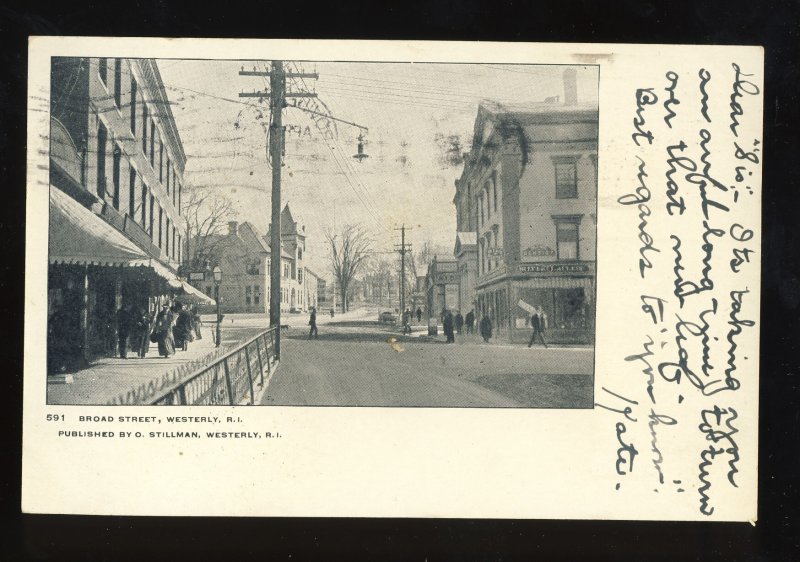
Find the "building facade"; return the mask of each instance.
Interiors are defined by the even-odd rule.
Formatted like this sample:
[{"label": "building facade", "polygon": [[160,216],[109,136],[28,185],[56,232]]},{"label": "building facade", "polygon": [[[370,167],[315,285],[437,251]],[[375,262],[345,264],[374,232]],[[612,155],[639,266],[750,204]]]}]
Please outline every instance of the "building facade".
[{"label": "building facade", "polygon": [[426,302],[426,311],[429,325],[438,322],[444,310],[449,310],[454,313],[462,308],[459,296],[460,287],[457,260],[450,258],[441,258],[435,255],[428,267],[425,284]]},{"label": "building facade", "polygon": [[[249,222],[229,221],[227,234],[209,236],[203,242],[204,247],[212,248],[213,263],[209,262],[205,272],[195,272],[192,283],[207,295],[213,296],[216,290],[211,269],[218,264],[222,272],[222,280],[220,284],[220,301],[222,312],[268,314],[271,297],[271,271],[272,258],[268,235],[263,235]],[[287,205],[281,214],[281,303],[280,308],[282,312],[306,312],[318,303],[318,277],[305,267],[305,241],[304,228],[295,222]]]},{"label": "building facade", "polygon": [[[116,313],[124,304],[152,314],[163,300],[184,294],[187,300],[204,298],[177,278],[177,268],[182,259],[186,228],[181,212],[182,190],[186,157],[156,61],[149,59],[53,58],[51,64],[50,198],[49,291],[49,362],[56,371],[116,353]],[[66,333],[75,334],[66,348],[55,341]]]},{"label": "building facade", "polygon": [[[509,107],[487,102],[480,105],[476,121],[473,148],[466,158],[464,173],[457,182],[455,203],[459,224],[474,229],[477,245],[474,260],[477,316],[490,316],[498,336],[513,339],[524,339],[527,333],[530,306],[542,306],[548,318],[548,335],[552,341],[590,343],[594,339],[598,108],[578,105],[574,94],[568,91],[565,104],[547,103]],[[574,81],[566,79],[565,86],[574,88]]]}]

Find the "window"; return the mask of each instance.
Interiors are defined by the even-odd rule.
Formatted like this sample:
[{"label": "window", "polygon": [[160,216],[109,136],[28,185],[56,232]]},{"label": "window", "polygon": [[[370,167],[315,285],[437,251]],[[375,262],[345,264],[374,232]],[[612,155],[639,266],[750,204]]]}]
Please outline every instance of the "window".
[{"label": "window", "polygon": [[486,236],[486,240],[487,260],[487,270],[490,271],[492,270],[492,232],[488,232]]},{"label": "window", "polygon": [[481,193],[479,198],[480,216],[480,224],[483,225],[485,221],[484,212],[484,198],[483,193]]},{"label": "window", "polygon": [[177,185],[178,195],[178,203],[177,208],[179,216],[181,215],[182,195],[182,185],[176,181],[175,180],[175,185]]},{"label": "window", "polygon": [[[492,202],[491,187],[490,182],[487,181],[484,185],[484,190],[486,194],[486,214],[487,218],[490,218],[492,214]],[[494,204],[496,205],[496,199]],[[496,211],[496,206],[495,208]]]},{"label": "window", "polygon": [[177,248],[178,256],[177,258],[179,263],[182,263],[182,238],[180,234],[177,234],[177,241],[178,243]]},{"label": "window", "polygon": [[115,59],[114,78],[114,100],[117,108],[121,108],[122,103],[121,98],[121,59]]},{"label": "window", "polygon": [[170,251],[170,220],[167,216],[165,219],[164,237],[165,251],[167,257],[171,256]]},{"label": "window", "polygon": [[142,122],[143,126],[142,137],[142,150],[146,157],[148,145],[148,128],[147,124],[148,118],[148,111],[146,106],[143,101],[142,108]]},{"label": "window", "polygon": [[[159,140],[159,181],[163,184],[164,180],[163,179],[164,155],[164,150],[163,141]],[[168,189],[166,193],[169,193]]]},{"label": "window", "polygon": [[141,225],[144,230],[146,227],[147,212],[146,214],[147,206],[147,193],[148,189],[145,183],[142,181],[141,194]]},{"label": "window", "polygon": [[575,220],[564,219],[556,221],[557,257],[560,260],[575,260],[579,259],[578,244],[578,231],[579,223]]},{"label": "window", "polygon": [[172,256],[174,260],[176,257],[176,230],[174,225],[173,224],[171,231],[172,240],[171,244],[172,250]]},{"label": "window", "polygon": [[129,169],[129,205],[128,216],[134,219],[135,215],[135,206],[136,184],[136,172],[135,168],[131,167]]},{"label": "window", "polygon": [[159,214],[158,212],[159,217],[158,224],[158,247],[161,248],[163,243],[163,236],[162,232],[163,228],[163,209],[159,204]]},{"label": "window", "polygon": [[150,194],[149,217],[149,230],[151,241],[154,240],[155,233],[154,230],[154,216],[155,199],[151,192]]},{"label": "window", "polygon": [[136,130],[136,123],[137,101],[137,84],[133,76],[131,76],[130,108],[130,125],[131,131],[135,136]]},{"label": "window", "polygon": [[97,193],[100,198],[104,199],[106,191],[106,177],[105,177],[107,130],[103,123],[100,123],[98,131],[97,142]]},{"label": "window", "polygon": [[101,58],[99,61],[99,65],[98,70],[99,76],[104,85],[107,85],[107,59]]},{"label": "window", "polygon": [[497,210],[497,193],[496,176],[496,172],[493,172],[491,181],[493,197],[493,206],[495,213]]},{"label": "window", "polygon": [[119,211],[120,199],[120,177],[121,155],[121,151],[119,147],[115,145],[113,150],[112,167],[113,195],[112,203],[115,209]]},{"label": "window", "polygon": [[302,259],[303,253],[303,252],[302,248],[298,248],[298,259]]},{"label": "window", "polygon": [[252,295],[252,290],[251,286],[246,286],[245,289],[245,302],[246,306],[250,306],[251,305]]},{"label": "window", "polygon": [[254,286],[253,289],[253,300],[255,305],[260,305],[261,303],[261,287],[259,286]]},{"label": "window", "polygon": [[577,198],[577,180],[576,159],[571,157],[554,158],[555,171],[556,193],[556,198],[560,199],[569,198]]},{"label": "window", "polygon": [[[166,162],[166,189],[168,194],[170,193],[170,189],[171,163],[169,156],[168,155]],[[173,205],[174,203],[174,196],[173,198]]]},{"label": "window", "polygon": [[155,157],[154,159],[155,151],[154,153],[155,143],[155,125],[151,118],[150,125],[150,161],[151,167],[154,167]]},{"label": "window", "polygon": [[259,259],[253,259],[248,261],[246,270],[247,274],[252,275],[259,275]]}]

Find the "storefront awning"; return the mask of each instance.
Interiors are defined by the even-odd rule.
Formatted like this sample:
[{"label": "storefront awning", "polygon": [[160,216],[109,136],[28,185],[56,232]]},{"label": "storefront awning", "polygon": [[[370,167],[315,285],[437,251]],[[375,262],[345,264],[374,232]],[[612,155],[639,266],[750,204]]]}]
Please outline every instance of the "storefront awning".
[{"label": "storefront awning", "polygon": [[209,297],[193,286],[186,282],[182,282],[182,288],[183,294],[177,299],[181,301],[196,304],[216,305],[216,301]]},{"label": "storefront awning", "polygon": [[49,263],[54,264],[139,267],[150,268],[173,288],[178,289],[183,287],[175,274],[157,260],[148,255],[119,231],[56,187],[50,186],[49,243]]}]

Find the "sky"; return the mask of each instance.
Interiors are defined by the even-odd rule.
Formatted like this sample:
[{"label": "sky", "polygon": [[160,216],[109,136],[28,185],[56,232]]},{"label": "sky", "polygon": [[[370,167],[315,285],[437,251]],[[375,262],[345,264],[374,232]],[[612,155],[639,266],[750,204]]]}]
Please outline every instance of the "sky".
[{"label": "sky", "polygon": [[[282,184],[282,204],[288,203],[296,221],[306,227],[307,259],[312,270],[324,277],[330,277],[325,232],[349,224],[360,224],[372,238],[375,253],[395,260],[393,249],[401,234],[394,229],[407,225],[406,240],[419,249],[427,241],[451,255],[455,239],[454,183],[464,166],[448,157],[469,150],[479,102],[484,99],[513,103],[539,102],[550,96],[563,96],[562,66],[539,65],[396,63],[286,62],[288,71],[318,72],[319,79],[287,79],[287,91],[311,91],[318,95],[307,100],[310,109],[365,127],[366,131],[346,123],[318,119],[296,108],[284,109],[284,124],[287,128]],[[218,192],[232,201],[238,222],[249,221],[264,233],[271,219],[271,170],[266,151],[266,127],[269,122],[268,99],[239,98],[239,92],[268,91],[269,77],[239,76],[240,69],[268,70],[268,64],[262,61],[157,60],[187,157],[184,184]],[[597,67],[577,67],[578,101],[597,104]],[[363,134],[365,159],[355,160],[359,134]],[[324,139],[324,130],[330,128],[332,139]]]}]

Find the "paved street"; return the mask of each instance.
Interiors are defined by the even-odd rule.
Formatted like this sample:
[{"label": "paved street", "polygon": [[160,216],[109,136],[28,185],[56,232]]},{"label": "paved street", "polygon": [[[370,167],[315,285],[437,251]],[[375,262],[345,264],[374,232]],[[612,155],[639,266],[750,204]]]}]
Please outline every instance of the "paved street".
[{"label": "paved street", "polygon": [[420,331],[410,336],[401,336],[395,327],[377,324],[370,313],[351,313],[348,318],[329,319],[320,325],[319,340],[308,340],[306,330],[292,329],[282,338],[282,360],[262,403],[268,405],[451,407],[545,407],[562,408],[591,407],[593,399],[593,348],[529,348],[519,345],[485,344],[475,336],[457,336],[456,344],[446,345],[442,338],[429,338]]}]

